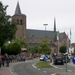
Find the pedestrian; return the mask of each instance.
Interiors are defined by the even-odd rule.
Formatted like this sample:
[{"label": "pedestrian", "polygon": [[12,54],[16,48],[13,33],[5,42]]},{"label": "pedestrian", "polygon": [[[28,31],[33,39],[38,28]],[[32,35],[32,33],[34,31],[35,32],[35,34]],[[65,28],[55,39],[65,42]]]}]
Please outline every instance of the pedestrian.
[{"label": "pedestrian", "polygon": [[6,57],[2,56],[2,64],[4,67],[5,58]]},{"label": "pedestrian", "polygon": [[50,62],[52,62],[52,56],[50,56]]},{"label": "pedestrian", "polygon": [[26,60],[26,56],[24,54],[23,59],[25,63]]},{"label": "pedestrian", "polygon": [[9,56],[7,56],[6,59],[6,67],[9,67]]},{"label": "pedestrian", "polygon": [[2,56],[0,54],[0,67],[1,69],[2,60]]}]

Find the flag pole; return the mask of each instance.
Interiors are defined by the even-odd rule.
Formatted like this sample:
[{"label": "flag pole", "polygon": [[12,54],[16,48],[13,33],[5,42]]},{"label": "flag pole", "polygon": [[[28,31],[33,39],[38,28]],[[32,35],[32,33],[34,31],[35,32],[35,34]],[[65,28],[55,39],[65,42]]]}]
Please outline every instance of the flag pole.
[{"label": "flag pole", "polygon": [[59,39],[58,41],[58,55],[59,53]]},{"label": "flag pole", "polygon": [[67,34],[67,53],[69,53],[69,44],[68,43],[69,40],[68,36],[68,32]]},{"label": "flag pole", "polygon": [[57,52],[59,55],[59,30],[57,33],[57,48],[58,46]]},{"label": "flag pole", "polygon": [[71,28],[70,30],[70,49],[71,47]]}]

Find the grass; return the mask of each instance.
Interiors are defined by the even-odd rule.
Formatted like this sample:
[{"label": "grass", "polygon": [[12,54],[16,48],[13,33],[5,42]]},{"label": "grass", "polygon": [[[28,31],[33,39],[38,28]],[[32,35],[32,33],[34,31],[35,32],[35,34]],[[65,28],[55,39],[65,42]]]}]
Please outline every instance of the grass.
[{"label": "grass", "polygon": [[36,62],[36,67],[41,68],[52,68],[52,65],[51,67],[50,62],[45,61],[41,61],[37,63]]}]

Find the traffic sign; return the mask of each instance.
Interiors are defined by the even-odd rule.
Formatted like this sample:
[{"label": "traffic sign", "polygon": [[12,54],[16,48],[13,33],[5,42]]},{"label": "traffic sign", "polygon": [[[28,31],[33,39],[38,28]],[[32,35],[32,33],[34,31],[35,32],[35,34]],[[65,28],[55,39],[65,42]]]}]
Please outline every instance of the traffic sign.
[{"label": "traffic sign", "polygon": [[73,64],[75,64],[75,55],[72,59]]},{"label": "traffic sign", "polygon": [[48,58],[49,57],[45,55],[44,57],[44,61],[46,61]]}]

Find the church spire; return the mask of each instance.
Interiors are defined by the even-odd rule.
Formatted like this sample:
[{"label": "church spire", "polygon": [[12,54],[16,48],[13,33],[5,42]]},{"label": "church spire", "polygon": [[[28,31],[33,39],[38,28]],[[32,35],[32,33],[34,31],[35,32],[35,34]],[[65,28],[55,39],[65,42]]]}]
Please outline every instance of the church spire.
[{"label": "church spire", "polygon": [[56,33],[56,21],[54,17],[54,30]]},{"label": "church spire", "polygon": [[19,7],[19,2],[17,2],[16,11],[15,9],[15,14],[21,14],[20,5]]}]

